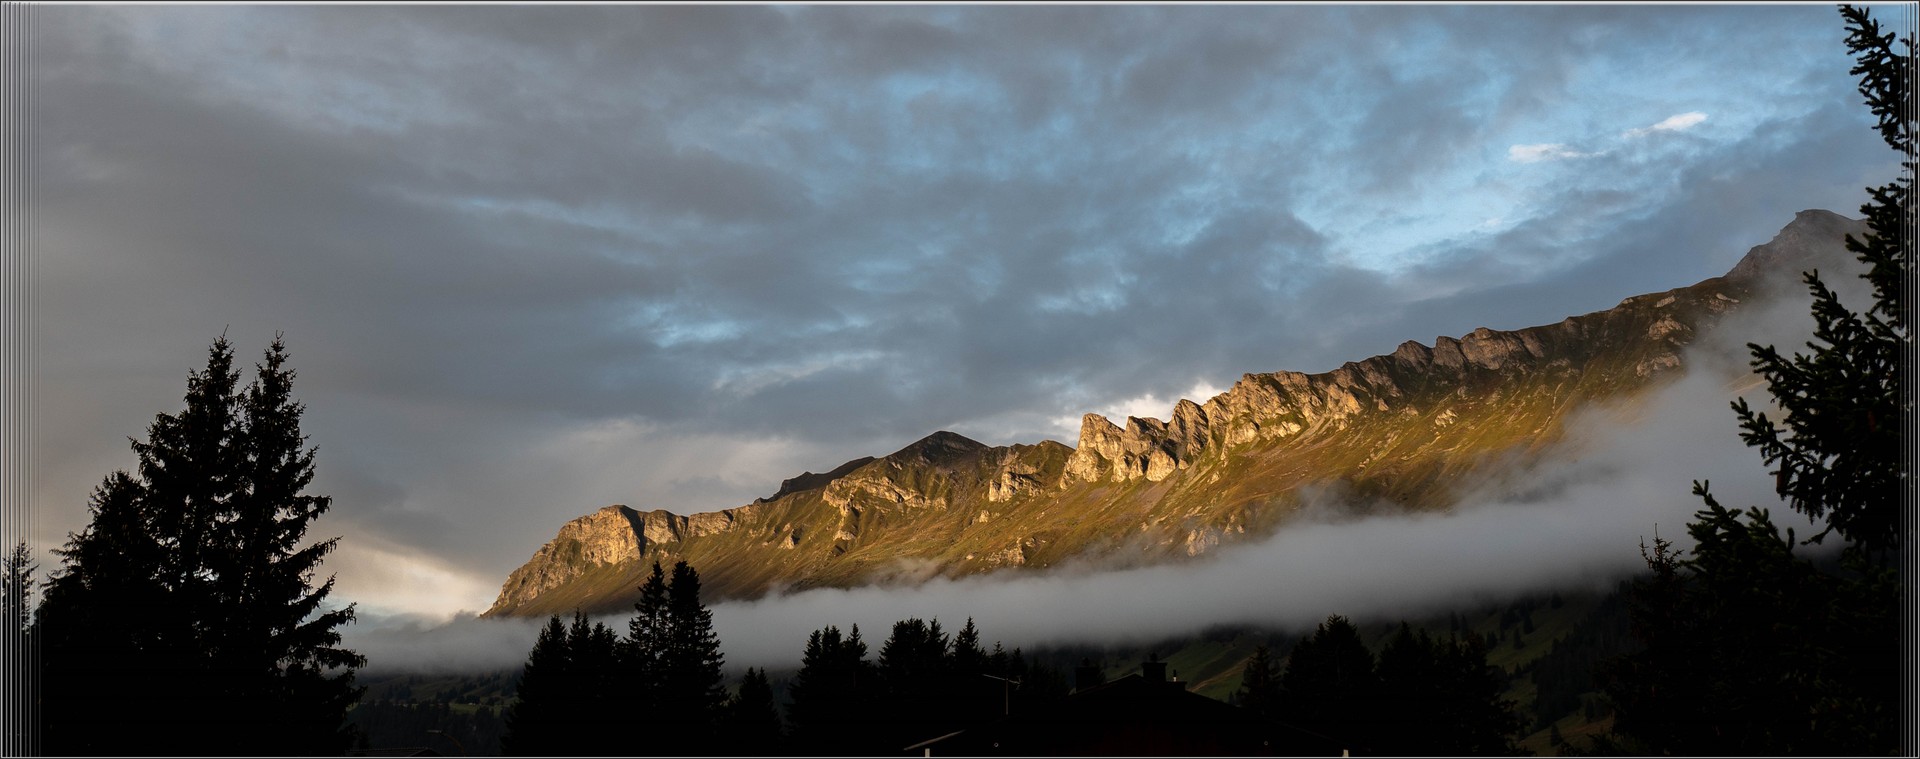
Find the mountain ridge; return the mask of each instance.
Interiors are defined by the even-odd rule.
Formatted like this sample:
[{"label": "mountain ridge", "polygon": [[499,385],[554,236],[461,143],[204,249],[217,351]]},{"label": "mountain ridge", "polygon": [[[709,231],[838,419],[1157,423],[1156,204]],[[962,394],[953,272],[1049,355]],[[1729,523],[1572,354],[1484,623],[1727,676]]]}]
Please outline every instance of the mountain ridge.
[{"label": "mountain ridge", "polygon": [[824,474],[805,473],[785,481],[773,496],[731,509],[687,515],[610,506],[569,522],[506,581],[488,616],[541,615],[580,608],[592,612],[625,609],[653,561],[687,560],[701,569],[704,588],[715,601],[811,587],[914,582],[1085,558],[1141,562],[1190,558],[1246,536],[1268,534],[1306,503],[1308,486],[1336,485],[1346,496],[1386,501],[1410,509],[1440,509],[1482,462],[1513,451],[1534,454],[1558,439],[1565,416],[1584,405],[1641,391],[1682,367],[1681,349],[1741,303],[1785,286],[1790,266],[1844,255],[1840,235],[1865,232],[1863,222],[1811,209],[1746,254],[1727,274],[1681,288],[1629,297],[1609,309],[1515,330],[1476,329],[1458,338],[1438,336],[1431,347],[1409,339],[1394,350],[1317,373],[1245,373],[1230,389],[1202,402],[1180,398],[1166,420],[1128,416],[1123,427],[1098,414],[1085,415],[1074,447],[1056,441],[993,447],[941,430],[883,457],[855,458]]}]

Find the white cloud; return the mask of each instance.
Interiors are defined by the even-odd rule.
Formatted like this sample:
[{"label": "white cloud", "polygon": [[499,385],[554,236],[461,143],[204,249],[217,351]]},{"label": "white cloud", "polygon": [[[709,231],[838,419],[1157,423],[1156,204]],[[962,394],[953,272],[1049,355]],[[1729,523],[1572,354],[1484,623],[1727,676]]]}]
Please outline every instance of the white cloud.
[{"label": "white cloud", "polygon": [[[1164,421],[1170,420],[1173,407],[1181,397],[1201,404],[1226,391],[1208,382],[1203,380],[1196,380],[1192,387],[1178,398],[1165,401],[1152,392],[1094,409],[1094,413],[1098,413],[1117,424],[1124,426],[1128,417],[1152,418]],[[1053,418],[1054,426],[1063,434],[1066,441],[1077,441],[1082,419],[1081,415],[1067,415]]]},{"label": "white cloud", "polygon": [[493,580],[456,567],[428,553],[407,547],[389,544],[375,535],[367,534],[341,540],[326,566],[337,578],[333,599],[358,602],[365,611],[377,615],[403,613],[438,622],[448,622],[459,613],[487,606],[498,590]]},{"label": "white cloud", "polygon": [[1630,138],[1643,136],[1654,132],[1665,131],[1683,131],[1699,124],[1707,119],[1707,115],[1702,112],[1694,111],[1674,115],[1648,127],[1629,130],[1623,135]]},{"label": "white cloud", "polygon": [[1525,163],[1564,159],[1587,157],[1593,154],[1573,150],[1564,144],[1554,143],[1542,143],[1544,144],[1514,145],[1509,148],[1508,157],[1510,161]]}]

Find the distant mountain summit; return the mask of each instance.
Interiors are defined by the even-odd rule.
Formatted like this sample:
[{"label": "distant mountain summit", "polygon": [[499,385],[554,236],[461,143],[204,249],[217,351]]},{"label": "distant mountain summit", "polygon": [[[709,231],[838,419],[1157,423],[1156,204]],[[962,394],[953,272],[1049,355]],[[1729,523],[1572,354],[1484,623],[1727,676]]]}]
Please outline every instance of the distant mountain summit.
[{"label": "distant mountain summit", "polygon": [[1730,279],[1754,281],[1771,280],[1775,283],[1798,283],[1801,269],[1854,260],[1841,243],[1835,243],[1849,234],[1860,236],[1869,232],[1864,221],[1851,219],[1829,210],[1803,210],[1769,242],[1752,248],[1725,276]]},{"label": "distant mountain summit", "polygon": [[572,611],[613,612],[629,609],[652,564],[686,560],[700,570],[707,599],[753,598],[770,592],[924,580],[1053,565],[1072,559],[1135,563],[1179,560],[1280,529],[1314,491],[1419,510],[1446,509],[1472,479],[1527,461],[1561,438],[1566,418],[1592,403],[1636,398],[1683,368],[1682,348],[1750,301],[1792,287],[1801,270],[1848,261],[1843,236],[1866,234],[1865,224],[1827,211],[1802,211],[1768,243],[1754,247],[1728,274],[1682,288],[1627,298],[1614,308],[1510,332],[1480,328],[1458,338],[1443,336],[1317,374],[1282,372],[1244,375],[1226,392],[1201,402],[1178,400],[1167,419],[1129,417],[1122,426],[1094,413],[1084,416],[1075,448],[1054,441],[994,447],[942,430],[881,458],[857,458],[824,474],[805,473],[785,481],[772,496],[738,508],[689,516],[611,506],[572,521],[508,578],[487,616],[529,616]]}]

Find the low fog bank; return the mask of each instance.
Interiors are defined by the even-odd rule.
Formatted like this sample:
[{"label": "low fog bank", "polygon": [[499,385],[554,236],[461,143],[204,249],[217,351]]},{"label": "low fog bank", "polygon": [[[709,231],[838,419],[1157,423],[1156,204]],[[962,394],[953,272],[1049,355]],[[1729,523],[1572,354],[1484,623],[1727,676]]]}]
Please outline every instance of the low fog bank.
[{"label": "low fog bank", "polygon": [[[1331,614],[1388,621],[1555,590],[1602,589],[1646,568],[1637,547],[1657,534],[1683,548],[1692,546],[1684,527],[1703,503],[1690,493],[1693,480],[1708,480],[1721,503],[1735,509],[1755,505],[1774,510],[1776,523],[1809,535],[1806,518],[1788,512],[1771,489],[1761,457],[1742,443],[1728,402],[1741,395],[1757,408],[1771,409],[1764,387],[1748,370],[1747,342],[1774,343],[1784,350],[1804,344],[1812,325],[1802,291],[1750,308],[1685,351],[1688,373],[1641,402],[1587,410],[1568,421],[1569,436],[1545,459],[1479,487],[1447,513],[1410,515],[1379,508],[1321,508],[1260,541],[1223,547],[1197,561],[1104,572],[1085,567],[932,581],[919,587],[822,590],[714,607],[715,624],[733,665],[794,666],[808,632],[828,624],[859,626],[875,648],[898,618],[937,617],[951,630],[972,616],[988,641],[1024,646],[1076,643],[1140,643],[1226,624],[1305,630]],[[1854,280],[1835,284],[1857,293]]]},{"label": "low fog bank", "polygon": [[[414,673],[423,674],[462,674],[519,669],[524,663],[546,619],[485,619],[463,612],[448,623],[427,615],[360,615],[355,624],[342,629],[343,645],[367,657],[367,666],[361,670],[369,674]],[[624,620],[617,620],[617,631],[625,632]]]},{"label": "low fog bank", "polygon": [[1301,630],[1336,612],[1363,620],[1396,619],[1557,589],[1602,589],[1644,567],[1637,544],[1655,533],[1687,546],[1684,524],[1701,504],[1688,493],[1693,478],[1711,479],[1724,504],[1775,504],[1756,457],[1735,438],[1724,383],[1703,378],[1683,380],[1649,407],[1635,434],[1584,440],[1584,452],[1504,489],[1503,497],[1477,496],[1449,513],[1342,519],[1332,514],[1313,514],[1260,542],[1227,547],[1196,561],[1116,571],[1069,570],[1046,574],[1018,573],[935,581],[910,589],[817,590],[754,602],[718,604],[714,621],[732,664],[792,667],[808,632],[828,624],[858,624],[876,647],[896,619],[938,617],[951,630],[972,616],[987,639],[1023,646],[1072,643],[1139,643],[1225,624]]},{"label": "low fog bank", "polygon": [[[1756,505],[1774,510],[1777,523],[1809,534],[1805,518],[1784,509],[1756,452],[1742,444],[1728,402],[1741,394],[1757,407],[1765,407],[1766,389],[1746,369],[1748,340],[1799,347],[1811,330],[1804,298],[1791,298],[1751,311],[1692,347],[1684,358],[1690,372],[1645,400],[1619,407],[1591,409],[1569,421],[1569,437],[1550,457],[1481,487],[1446,514],[1381,514],[1382,509],[1316,509],[1260,542],[1230,545],[1186,563],[1117,570],[1078,565],[1041,573],[1017,571],[902,587],[815,590],[713,607],[714,623],[730,666],[796,667],[809,632],[827,625],[859,625],[874,654],[896,619],[937,618],[951,631],[972,616],[987,641],[1014,646],[1139,643],[1227,624],[1301,630],[1334,613],[1363,620],[1393,620],[1554,590],[1601,589],[1645,568],[1637,546],[1657,534],[1686,548],[1685,524],[1702,503],[1689,492],[1693,480],[1710,480],[1719,500],[1732,509]],[[514,667],[522,664],[542,621],[461,618],[438,628],[400,618],[372,619],[347,631],[347,643],[369,657],[369,671],[472,671]],[[602,620],[624,632],[624,616]]]}]

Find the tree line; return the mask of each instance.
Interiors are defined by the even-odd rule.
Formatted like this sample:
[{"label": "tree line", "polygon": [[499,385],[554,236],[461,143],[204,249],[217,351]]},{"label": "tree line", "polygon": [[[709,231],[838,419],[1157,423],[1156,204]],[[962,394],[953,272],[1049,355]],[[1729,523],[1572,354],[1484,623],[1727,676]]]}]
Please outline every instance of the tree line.
[{"label": "tree line", "polygon": [[874,659],[856,624],[846,632],[833,625],[811,632],[803,648],[801,668],[787,685],[786,718],[766,671],[748,667],[731,696],[722,685],[723,657],[699,592],[698,572],[679,561],[668,578],[657,562],[624,636],[576,611],[570,623],[553,614],[544,626],[523,667],[515,700],[507,709],[503,755],[865,755],[898,753],[905,745],[993,719],[1018,705],[1023,709],[1068,695],[1065,678],[996,643],[987,651],[972,620],[950,636],[937,620],[906,619],[897,623]]},{"label": "tree line", "polygon": [[517,687],[518,697],[508,708],[501,752],[508,755],[605,755],[633,752],[637,735],[648,754],[710,754],[724,736],[738,736],[731,714],[743,705],[728,701],[722,681],[722,657],[709,612],[699,600],[699,574],[683,561],[675,564],[670,581],[656,561],[624,636],[576,612],[570,625],[553,616],[532,648]]},{"label": "tree line", "polygon": [[1283,663],[1275,660],[1265,645],[1258,646],[1243,668],[1242,686],[1234,700],[1298,743],[1350,749],[1358,753],[1380,755],[1508,755],[1518,753],[1513,737],[1525,722],[1513,701],[1503,698],[1507,677],[1487,662],[1487,643],[1475,633],[1437,638],[1404,622],[1375,655],[1362,641],[1359,631],[1347,618],[1335,615],[1295,643]]}]

